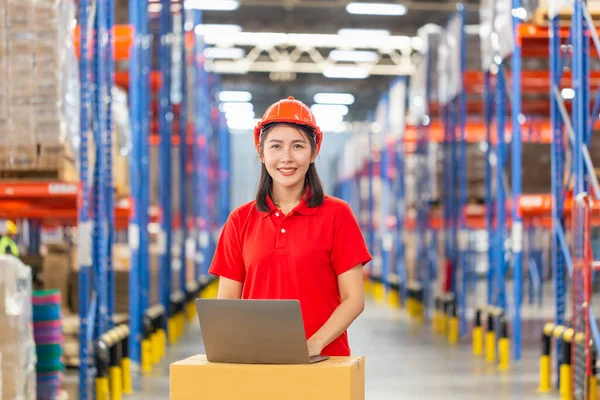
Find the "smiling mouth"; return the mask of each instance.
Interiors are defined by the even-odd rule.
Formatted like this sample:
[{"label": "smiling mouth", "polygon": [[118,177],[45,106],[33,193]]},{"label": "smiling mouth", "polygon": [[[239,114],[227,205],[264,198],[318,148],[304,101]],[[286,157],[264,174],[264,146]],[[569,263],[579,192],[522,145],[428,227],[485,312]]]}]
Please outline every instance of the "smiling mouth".
[{"label": "smiling mouth", "polygon": [[278,168],[278,171],[283,174],[291,174],[295,172],[297,168]]}]

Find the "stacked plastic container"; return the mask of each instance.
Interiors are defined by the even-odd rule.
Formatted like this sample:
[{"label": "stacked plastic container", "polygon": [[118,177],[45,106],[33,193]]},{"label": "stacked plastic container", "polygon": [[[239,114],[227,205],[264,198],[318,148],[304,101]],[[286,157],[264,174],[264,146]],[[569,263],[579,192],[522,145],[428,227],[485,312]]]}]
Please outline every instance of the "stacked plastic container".
[{"label": "stacked plastic container", "polygon": [[33,292],[33,320],[34,336],[36,345],[37,363],[36,367],[37,377],[37,400],[56,400],[62,386],[64,366],[62,357],[63,355],[63,340],[62,325],[61,302],[61,295],[59,290],[41,290]]}]

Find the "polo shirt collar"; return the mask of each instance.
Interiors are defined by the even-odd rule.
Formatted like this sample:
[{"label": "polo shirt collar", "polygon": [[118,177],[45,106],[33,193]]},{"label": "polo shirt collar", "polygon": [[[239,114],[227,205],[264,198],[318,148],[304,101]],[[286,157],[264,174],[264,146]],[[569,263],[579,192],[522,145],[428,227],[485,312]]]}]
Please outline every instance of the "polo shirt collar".
[{"label": "polo shirt collar", "polygon": [[[314,215],[316,212],[316,207],[309,207],[308,202],[310,198],[311,194],[310,187],[307,186],[306,189],[305,194],[302,198],[300,202],[291,212],[296,212],[302,215]],[[263,219],[269,215],[273,212],[279,209],[276,206],[269,195],[267,193],[266,200],[269,207],[269,211],[265,212],[261,212]]]}]

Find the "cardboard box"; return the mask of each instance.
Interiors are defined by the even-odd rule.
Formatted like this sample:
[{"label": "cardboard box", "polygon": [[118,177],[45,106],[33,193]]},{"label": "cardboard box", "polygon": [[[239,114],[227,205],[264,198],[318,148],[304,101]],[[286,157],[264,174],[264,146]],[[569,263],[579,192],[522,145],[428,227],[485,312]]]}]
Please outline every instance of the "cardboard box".
[{"label": "cardboard box", "polygon": [[200,387],[204,399],[242,400],[363,400],[365,396],[365,357],[335,357],[319,363],[307,365],[256,365],[211,363],[207,361],[205,355],[197,355],[170,365],[170,400],[195,400],[199,398],[198,391]]},{"label": "cardboard box", "polygon": [[44,258],[42,270],[42,280],[44,289],[56,289],[60,290],[61,298],[61,305],[62,309],[68,309],[69,279],[71,260],[70,258],[71,254],[68,244],[57,243],[47,245],[48,252]]}]

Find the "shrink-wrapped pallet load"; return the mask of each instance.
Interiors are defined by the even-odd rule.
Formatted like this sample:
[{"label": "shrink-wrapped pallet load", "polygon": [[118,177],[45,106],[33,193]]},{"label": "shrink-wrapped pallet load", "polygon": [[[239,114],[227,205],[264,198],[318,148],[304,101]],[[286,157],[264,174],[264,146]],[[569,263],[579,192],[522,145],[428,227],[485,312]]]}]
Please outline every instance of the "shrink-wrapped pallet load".
[{"label": "shrink-wrapped pallet load", "polygon": [[7,400],[36,400],[36,348],[33,335],[32,308],[32,286],[31,269],[23,264],[20,260],[12,256],[0,255],[0,325],[1,329],[0,340],[0,399]]}]

